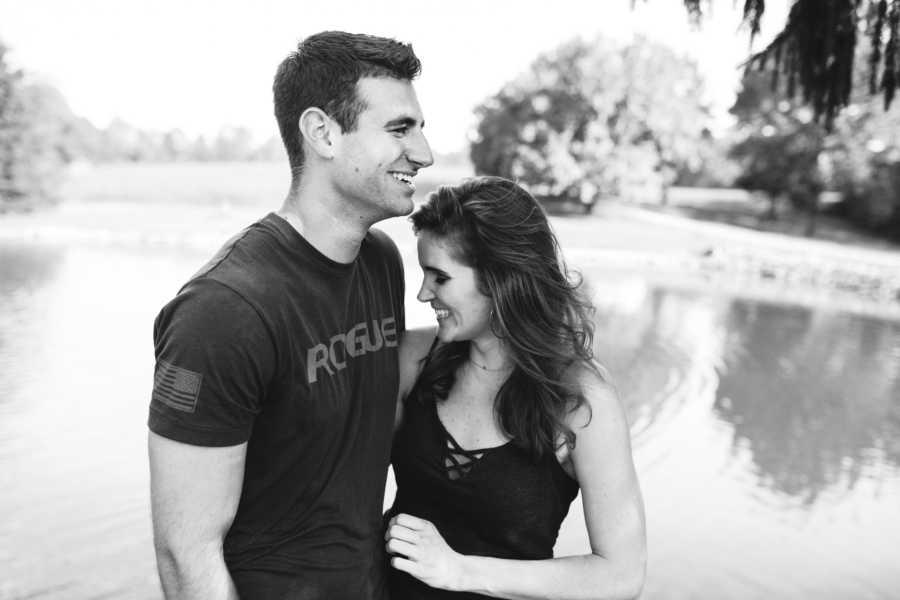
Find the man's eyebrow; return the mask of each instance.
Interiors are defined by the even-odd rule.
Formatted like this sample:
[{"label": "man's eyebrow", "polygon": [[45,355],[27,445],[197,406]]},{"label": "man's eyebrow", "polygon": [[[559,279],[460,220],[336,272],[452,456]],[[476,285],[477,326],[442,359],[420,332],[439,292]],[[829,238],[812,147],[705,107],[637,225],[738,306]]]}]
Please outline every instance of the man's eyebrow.
[{"label": "man's eyebrow", "polygon": [[405,117],[401,117],[388,121],[385,126],[388,127],[396,127],[400,126],[411,127],[415,126],[419,123],[421,127],[424,127],[424,121],[421,122],[421,124],[415,119],[411,117],[407,116]]}]

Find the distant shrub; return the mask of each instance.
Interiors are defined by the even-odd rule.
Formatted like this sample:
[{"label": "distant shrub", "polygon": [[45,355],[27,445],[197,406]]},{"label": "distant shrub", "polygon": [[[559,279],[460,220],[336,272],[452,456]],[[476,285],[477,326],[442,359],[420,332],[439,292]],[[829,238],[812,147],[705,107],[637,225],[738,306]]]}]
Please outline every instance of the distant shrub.
[{"label": "distant shrub", "polygon": [[53,199],[66,157],[61,154],[56,143],[58,136],[43,113],[44,104],[40,102],[41,97],[32,95],[24,84],[22,71],[11,69],[6,60],[7,49],[0,41],[0,209],[26,209]]},{"label": "distant shrub", "polygon": [[591,41],[573,40],[537,58],[526,73],[511,81],[475,109],[479,121],[471,147],[471,159],[477,173],[502,176],[518,180],[538,197],[592,204],[598,197],[617,196],[636,198],[650,188],[656,201],[681,173],[699,169],[703,160],[699,148],[710,113],[701,101],[703,83],[696,64],[665,47],[642,38],[625,47],[599,37]]}]

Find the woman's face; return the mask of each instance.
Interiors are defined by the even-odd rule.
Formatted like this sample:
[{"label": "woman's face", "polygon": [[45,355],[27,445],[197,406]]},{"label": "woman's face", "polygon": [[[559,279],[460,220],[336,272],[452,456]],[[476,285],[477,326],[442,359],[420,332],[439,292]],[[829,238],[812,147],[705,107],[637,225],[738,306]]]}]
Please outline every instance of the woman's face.
[{"label": "woman's face", "polygon": [[454,259],[452,242],[423,230],[418,236],[418,260],[423,272],[423,281],[417,297],[419,301],[430,303],[435,313],[439,325],[438,338],[444,342],[471,340],[476,341],[495,337],[490,328],[491,300],[478,290],[476,270]]}]

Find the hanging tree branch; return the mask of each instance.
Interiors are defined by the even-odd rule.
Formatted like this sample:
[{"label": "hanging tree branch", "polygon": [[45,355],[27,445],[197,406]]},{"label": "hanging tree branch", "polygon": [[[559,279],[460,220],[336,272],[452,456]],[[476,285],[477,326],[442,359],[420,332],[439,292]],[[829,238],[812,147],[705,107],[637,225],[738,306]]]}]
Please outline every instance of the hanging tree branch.
[{"label": "hanging tree branch", "polygon": [[[882,92],[886,111],[890,107],[900,80],[900,0],[794,0],[784,28],[764,49],[750,57],[745,67],[772,71],[774,88],[786,77],[786,94],[793,96],[798,85],[805,103],[811,104],[816,120],[824,117],[826,127],[830,129],[838,112],[848,104],[852,88],[854,59],[859,33],[868,37],[871,49],[869,60],[869,93]],[[760,22],[765,10],[765,0],[744,0],[743,21],[750,29],[751,41],[760,32]],[[698,21],[711,0],[683,0],[690,19]]]},{"label": "hanging tree branch", "polygon": [[780,75],[787,75],[787,95],[794,95],[795,84],[799,84],[804,102],[811,104],[816,118],[825,117],[826,127],[831,127],[834,117],[840,109],[848,104],[852,87],[853,60],[857,39],[858,13],[861,0],[795,0],[784,28],[765,49],[751,57],[747,64],[748,68],[771,69],[773,73],[773,85],[777,87]]}]

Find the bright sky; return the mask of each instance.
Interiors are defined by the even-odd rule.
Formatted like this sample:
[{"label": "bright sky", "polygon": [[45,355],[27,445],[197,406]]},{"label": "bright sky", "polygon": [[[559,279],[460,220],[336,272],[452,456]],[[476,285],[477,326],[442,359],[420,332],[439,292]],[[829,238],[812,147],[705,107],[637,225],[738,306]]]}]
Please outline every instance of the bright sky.
[{"label": "bright sky", "polygon": [[[700,31],[693,30],[680,0],[637,0],[634,11],[629,0],[456,0],[452,2],[396,0],[389,2],[374,0],[257,0],[0,0],[0,38],[10,47],[13,64],[60,88],[75,112],[104,127],[116,116],[142,128],[164,130],[178,127],[191,134],[213,133],[223,126],[248,126],[259,142],[278,132],[272,114],[270,88],[276,65],[305,36],[327,28],[384,35],[412,43],[424,66],[416,87],[427,121],[426,134],[436,152],[460,151],[473,124],[472,108],[526,68],[538,54],[576,36],[591,38],[599,33],[625,41],[638,32],[696,58],[707,80],[707,98],[721,124],[725,123],[739,77],[737,66],[747,55],[749,34],[739,29],[741,1],[716,0]],[[784,22],[787,0],[769,0],[761,41],[773,36]]]}]

